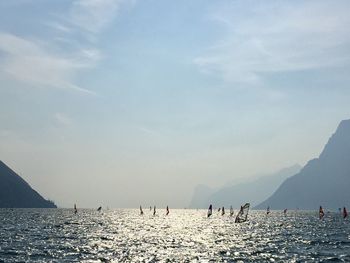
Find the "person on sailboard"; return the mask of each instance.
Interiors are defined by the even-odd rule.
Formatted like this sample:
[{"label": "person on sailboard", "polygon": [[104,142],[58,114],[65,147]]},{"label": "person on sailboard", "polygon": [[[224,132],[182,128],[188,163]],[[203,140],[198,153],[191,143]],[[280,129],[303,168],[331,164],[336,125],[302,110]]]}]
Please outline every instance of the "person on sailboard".
[{"label": "person on sailboard", "polygon": [[268,215],[270,212],[270,207],[268,205],[266,213]]},{"label": "person on sailboard", "polygon": [[240,219],[240,217],[239,216],[243,214],[243,206],[240,206],[240,210],[237,215],[235,221],[235,223],[238,223]]},{"label": "person on sailboard", "polygon": [[208,209],[207,215],[208,219],[212,214],[212,205],[211,203]]},{"label": "person on sailboard", "polygon": [[77,204],[74,204],[74,212],[76,215],[78,211],[76,205]]},{"label": "person on sailboard", "polygon": [[232,205],[230,207],[230,217],[232,217],[234,213]]},{"label": "person on sailboard", "polygon": [[98,207],[97,211],[100,212],[101,212],[102,208],[102,206],[101,206],[99,207]]},{"label": "person on sailboard", "polygon": [[166,210],[166,216],[169,215],[169,207],[167,205]]},{"label": "person on sailboard", "polygon": [[319,211],[319,219],[322,219],[324,216],[324,212],[322,206],[320,206]]},{"label": "person on sailboard", "polygon": [[141,205],[140,206],[140,215],[143,215],[143,211]]},{"label": "person on sailboard", "polygon": [[348,215],[348,213],[345,207],[343,207],[343,218],[345,219]]},{"label": "person on sailboard", "polygon": [[224,205],[221,210],[223,212],[221,214],[222,216],[226,214],[225,213]]},{"label": "person on sailboard", "polygon": [[285,210],[283,212],[285,216],[287,213],[287,209],[283,209]]},{"label": "person on sailboard", "polygon": [[154,217],[156,214],[156,206],[154,206],[153,215]]}]

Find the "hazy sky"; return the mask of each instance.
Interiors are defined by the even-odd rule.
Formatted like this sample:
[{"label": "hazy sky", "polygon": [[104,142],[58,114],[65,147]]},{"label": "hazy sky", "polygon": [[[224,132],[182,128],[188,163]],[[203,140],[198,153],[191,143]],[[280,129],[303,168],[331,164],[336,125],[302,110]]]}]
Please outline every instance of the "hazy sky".
[{"label": "hazy sky", "polygon": [[297,163],[304,165],[306,161],[317,156],[341,120],[350,118],[350,1],[243,1],[181,0],[177,1],[127,0],[5,0],[0,2],[0,159],[7,163],[44,196],[53,200],[60,206],[96,207],[100,205],[112,207],[125,207],[155,204],[183,207],[188,205],[194,187],[199,183],[217,186],[273,171]]}]

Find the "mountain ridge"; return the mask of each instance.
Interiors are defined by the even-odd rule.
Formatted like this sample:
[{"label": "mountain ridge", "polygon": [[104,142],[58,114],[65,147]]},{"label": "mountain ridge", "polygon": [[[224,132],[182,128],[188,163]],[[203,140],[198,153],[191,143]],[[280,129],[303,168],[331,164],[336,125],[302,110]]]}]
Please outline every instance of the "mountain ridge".
[{"label": "mountain ridge", "polygon": [[301,170],[299,173],[285,180],[277,190],[267,199],[255,207],[257,209],[264,209],[269,206],[273,209],[282,209],[286,208],[293,209],[297,208],[302,209],[316,209],[321,205],[328,208],[333,209],[344,206],[349,205],[350,201],[350,119],[341,121],[336,130],[331,136],[320,154],[318,158],[311,159]]},{"label": "mountain ridge", "polygon": [[[249,201],[252,205],[257,204],[268,197],[283,181],[286,178],[295,174],[300,170],[301,166],[295,163],[295,165],[281,169],[273,173],[267,174],[253,179],[252,181],[241,183],[225,186],[218,189],[212,189],[207,186],[199,188],[203,191],[198,191],[198,185],[195,189],[190,206],[192,208],[206,208],[210,202],[215,206],[229,206],[231,205],[235,208],[239,208],[241,204]],[[212,191],[205,192],[206,188]],[[260,191],[256,191],[257,187]]]},{"label": "mountain ridge", "polygon": [[8,166],[0,160],[0,208],[58,208],[52,201],[46,200],[35,190],[21,177]]}]

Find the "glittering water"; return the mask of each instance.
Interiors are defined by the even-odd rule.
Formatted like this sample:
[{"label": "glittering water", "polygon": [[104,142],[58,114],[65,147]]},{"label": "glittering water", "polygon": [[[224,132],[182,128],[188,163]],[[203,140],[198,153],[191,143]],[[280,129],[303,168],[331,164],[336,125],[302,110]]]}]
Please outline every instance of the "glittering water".
[{"label": "glittering water", "polygon": [[316,212],[298,212],[290,211],[285,217],[282,212],[273,211],[268,217],[261,211],[250,211],[249,222],[238,224],[234,224],[234,219],[215,212],[211,218],[206,219],[206,210],[171,210],[169,216],[165,216],[165,211],[158,210],[158,215],[153,217],[151,212],[146,210],[144,215],[140,216],[138,210],[129,209],[104,211],[100,213],[94,210],[80,210],[76,216],[71,209],[0,209],[0,262],[139,262],[298,262],[321,262],[325,261],[344,262],[350,262],[350,221],[342,219],[338,213],[328,213],[324,220],[319,220]]}]

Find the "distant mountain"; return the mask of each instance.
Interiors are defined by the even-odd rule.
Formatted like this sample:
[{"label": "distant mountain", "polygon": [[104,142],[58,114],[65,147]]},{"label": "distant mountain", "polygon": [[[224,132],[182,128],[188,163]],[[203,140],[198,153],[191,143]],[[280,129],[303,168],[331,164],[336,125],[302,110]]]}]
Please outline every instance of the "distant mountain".
[{"label": "distant mountain", "polygon": [[0,160],[0,208],[56,208],[56,206],[53,202],[46,200],[38,193],[30,187],[30,185],[25,181],[11,169]]},{"label": "distant mountain", "polygon": [[212,194],[214,193],[214,189],[206,185],[201,184],[196,186],[194,192],[191,202],[189,206],[191,208],[205,208],[208,206],[208,202],[207,201],[211,195]]},{"label": "distant mountain", "polygon": [[302,209],[317,209],[321,205],[330,209],[335,209],[346,205],[350,206],[350,120],[344,120],[339,125],[336,131],[331,137],[319,157],[308,162],[304,168],[296,175],[285,180],[281,186],[276,191],[273,195],[256,207],[258,209],[264,209],[269,206],[273,209],[281,209],[288,208],[293,209],[297,208]]},{"label": "distant mountain", "polygon": [[299,172],[302,167],[298,165],[294,165],[272,174],[263,176],[250,182],[237,184],[225,187],[215,191],[206,186],[200,185],[196,187],[190,206],[192,208],[206,208],[211,202],[215,207],[222,206],[227,207],[231,205],[235,208],[239,208],[241,204],[248,202],[253,206],[270,196],[274,191],[286,178]]}]

